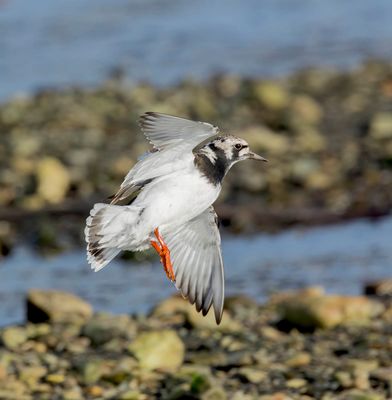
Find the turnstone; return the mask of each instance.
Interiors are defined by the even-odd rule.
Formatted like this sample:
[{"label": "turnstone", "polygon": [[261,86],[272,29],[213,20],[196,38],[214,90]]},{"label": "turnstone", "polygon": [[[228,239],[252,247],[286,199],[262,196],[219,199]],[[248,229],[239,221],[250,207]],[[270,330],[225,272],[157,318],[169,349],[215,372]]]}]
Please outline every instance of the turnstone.
[{"label": "turnstone", "polygon": [[216,322],[220,323],[222,317],[224,298],[224,272],[220,245],[221,241],[218,227],[217,216],[212,205],[220,193],[223,179],[228,171],[236,162],[247,159],[266,161],[266,159],[250,151],[248,143],[242,139],[229,134],[220,135],[218,128],[208,123],[193,121],[173,116],[152,112],[148,112],[140,117],[140,126],[146,137],[153,146],[152,150],[139,160],[126,176],[119,190],[113,197],[110,204],[99,203],[94,205],[86,222],[85,235],[87,243],[87,258],[93,270],[98,271],[104,267],[122,250],[141,251],[152,246],[158,253],[167,276],[182,294],[192,304],[196,304],[196,309],[206,315],[212,305],[214,310]]}]

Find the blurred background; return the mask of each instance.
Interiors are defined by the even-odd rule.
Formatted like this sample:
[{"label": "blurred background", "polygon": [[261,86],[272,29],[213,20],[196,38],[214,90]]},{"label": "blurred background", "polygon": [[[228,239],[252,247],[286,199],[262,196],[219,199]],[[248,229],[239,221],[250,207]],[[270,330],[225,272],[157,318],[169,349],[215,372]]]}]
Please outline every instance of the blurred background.
[{"label": "blurred background", "polygon": [[360,294],[365,281],[392,276],[392,219],[388,216],[392,203],[392,3],[388,0],[327,1],[291,0],[198,1],[174,0],[79,0],[37,1],[1,0],[0,9],[0,325],[24,321],[24,295],[29,288],[55,288],[73,292],[87,299],[96,309],[117,313],[144,312],[176,290],[167,281],[155,255],[125,255],[97,274],[90,271],[85,258],[84,221],[94,202],[102,201],[115,192],[129,169],[148,147],[137,125],[138,115],[151,110],[207,121],[248,140],[255,151],[271,161],[265,166],[250,162],[235,166],[230,173],[216,207],[222,221],[223,249],[228,294],[247,294],[260,302],[276,291],[322,284],[329,293]]},{"label": "blurred background", "polygon": [[[392,0],[68,0],[0,0],[0,400],[81,400],[88,399],[139,400],[159,399],[218,400],[384,400],[392,398],[392,49]],[[209,122],[249,141],[252,150],[270,160],[267,165],[248,161],[232,167],[215,207],[220,218],[226,281],[226,297],[222,323],[217,327],[212,311],[204,318],[182,299],[166,277],[155,252],[125,253],[97,274],[87,264],[83,230],[90,209],[116,192],[126,173],[149,148],[138,126],[138,117],[147,111],[157,111]]]}]

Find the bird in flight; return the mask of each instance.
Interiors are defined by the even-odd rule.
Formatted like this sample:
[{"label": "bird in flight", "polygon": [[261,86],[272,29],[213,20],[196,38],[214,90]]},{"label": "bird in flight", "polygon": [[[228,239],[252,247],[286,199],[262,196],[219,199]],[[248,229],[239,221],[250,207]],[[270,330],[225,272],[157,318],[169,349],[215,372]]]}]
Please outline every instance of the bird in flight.
[{"label": "bird in flight", "polygon": [[117,193],[113,196],[110,204],[96,203],[86,221],[85,236],[87,244],[87,259],[94,271],[102,270],[121,250],[140,251],[145,250],[152,246],[157,252],[168,278],[173,282],[182,295],[195,305],[198,312],[206,315],[212,305],[217,325],[221,322],[224,299],[224,273],[217,216],[212,205],[220,193],[223,179],[228,171],[236,162],[248,159],[268,161],[251,151],[246,141],[233,135],[219,134],[219,129],[209,123],[193,121],[182,118],[154,112],[148,112],[140,117],[140,126],[145,136],[153,146],[152,150],[139,160],[126,176]]}]

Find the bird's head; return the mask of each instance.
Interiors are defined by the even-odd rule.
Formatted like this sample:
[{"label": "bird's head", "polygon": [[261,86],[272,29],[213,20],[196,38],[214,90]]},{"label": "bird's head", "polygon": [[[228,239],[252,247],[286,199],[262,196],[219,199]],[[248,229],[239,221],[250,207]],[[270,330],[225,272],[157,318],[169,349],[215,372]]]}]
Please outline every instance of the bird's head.
[{"label": "bird's head", "polygon": [[221,135],[206,143],[195,151],[195,162],[201,172],[213,183],[220,183],[230,168],[239,161],[248,159],[252,159],[266,162],[267,160],[261,156],[251,151],[247,142],[242,139],[232,135]]},{"label": "bird's head", "polygon": [[267,162],[267,159],[251,151],[248,143],[244,139],[231,135],[223,135],[217,137],[213,140],[204,146],[205,153],[210,156],[213,162],[213,159],[217,160],[219,158],[224,159],[230,167],[237,162],[243,160],[250,159],[262,161]]}]

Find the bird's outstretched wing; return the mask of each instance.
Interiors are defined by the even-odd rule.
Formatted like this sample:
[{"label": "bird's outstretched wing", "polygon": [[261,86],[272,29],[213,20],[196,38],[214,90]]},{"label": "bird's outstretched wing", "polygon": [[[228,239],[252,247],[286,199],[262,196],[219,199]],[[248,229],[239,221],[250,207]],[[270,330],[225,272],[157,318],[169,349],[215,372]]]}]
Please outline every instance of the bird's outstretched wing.
[{"label": "bird's outstretched wing", "polygon": [[111,203],[116,204],[123,202],[129,202],[137,193],[140,189],[157,178],[183,169],[189,160],[193,160],[192,150],[204,140],[217,134],[219,129],[208,123],[193,121],[169,115],[152,112],[147,112],[140,117],[140,126],[146,137],[154,146],[154,150],[142,158],[129,172],[125,178],[119,190],[113,197]]},{"label": "bird's outstretched wing", "polygon": [[216,322],[219,324],[222,317],[224,298],[224,271],[220,245],[221,241],[218,227],[216,214],[212,206],[205,211],[173,232],[168,232],[164,234],[164,239],[171,253],[171,258],[176,279],[176,286],[181,292],[184,297],[188,298],[191,304],[196,304],[196,308],[198,312],[202,310],[202,314],[206,315],[212,305],[214,310]]},{"label": "bird's outstretched wing", "polygon": [[146,137],[157,149],[161,150],[169,147],[181,145],[191,150],[200,143],[206,139],[215,135],[218,134],[219,129],[211,124],[204,122],[194,121],[178,117],[160,113],[152,112],[147,112],[140,117],[140,126]]}]

